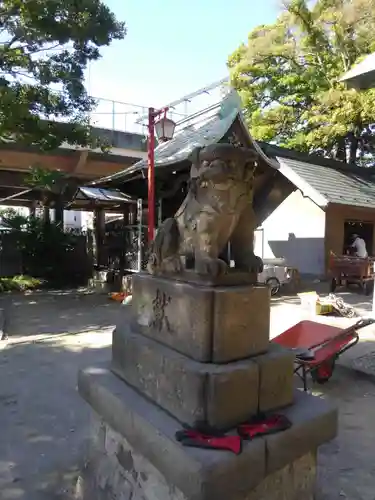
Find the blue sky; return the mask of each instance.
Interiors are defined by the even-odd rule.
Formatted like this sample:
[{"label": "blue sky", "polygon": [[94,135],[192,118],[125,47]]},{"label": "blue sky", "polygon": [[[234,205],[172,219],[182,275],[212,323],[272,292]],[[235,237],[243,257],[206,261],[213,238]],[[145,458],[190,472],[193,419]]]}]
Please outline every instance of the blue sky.
[{"label": "blue sky", "polygon": [[251,0],[104,0],[119,19],[127,21],[128,33],[124,40],[113,44],[102,51],[103,58],[91,66],[87,83],[89,92],[94,96],[147,106],[161,106],[226,76],[226,61],[229,54],[245,41],[250,30],[260,24],[273,22],[278,14],[277,0],[262,0],[258,3]]}]

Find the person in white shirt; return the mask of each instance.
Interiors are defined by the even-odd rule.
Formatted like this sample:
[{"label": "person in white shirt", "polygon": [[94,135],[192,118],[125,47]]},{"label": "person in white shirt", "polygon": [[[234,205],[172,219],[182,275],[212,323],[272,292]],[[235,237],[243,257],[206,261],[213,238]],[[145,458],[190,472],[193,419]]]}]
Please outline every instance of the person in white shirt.
[{"label": "person in white shirt", "polygon": [[351,247],[355,249],[354,255],[361,258],[367,258],[368,256],[366,245],[365,241],[361,238],[360,238],[358,234],[353,234],[352,238],[354,240],[351,246]]}]

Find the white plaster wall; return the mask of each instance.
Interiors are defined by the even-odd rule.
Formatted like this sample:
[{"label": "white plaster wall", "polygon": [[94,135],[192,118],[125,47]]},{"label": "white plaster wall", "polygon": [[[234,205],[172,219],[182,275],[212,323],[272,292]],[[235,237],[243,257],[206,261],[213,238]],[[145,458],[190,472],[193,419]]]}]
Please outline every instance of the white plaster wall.
[{"label": "white plaster wall", "polygon": [[82,215],[81,211],[78,211],[71,210],[67,211],[64,211],[64,227],[66,228],[73,229],[81,229],[82,223]]},{"label": "white plaster wall", "polygon": [[301,274],[324,274],[324,246],[325,224],[325,212],[308,198],[304,198],[299,191],[295,191],[262,223],[264,245],[262,245],[262,231],[258,229],[255,235],[255,253],[265,259],[276,258],[285,258],[288,266],[297,268]]},{"label": "white plaster wall", "polygon": [[[93,229],[93,213],[91,212],[70,210],[64,210],[64,227],[67,229],[75,229],[85,231],[89,229]],[[14,209],[19,215],[28,216],[30,212],[28,207],[14,206],[10,207],[6,205],[0,205],[0,210],[6,210],[10,208]],[[36,211],[36,215],[41,218],[43,214],[43,208],[39,207]],[[55,215],[55,213],[53,209],[50,209],[50,218],[53,222]]]},{"label": "white plaster wall", "polygon": [[80,230],[85,231],[89,229],[92,229],[93,225],[93,216],[92,212],[70,210],[68,211],[64,211],[64,227],[67,228]]}]

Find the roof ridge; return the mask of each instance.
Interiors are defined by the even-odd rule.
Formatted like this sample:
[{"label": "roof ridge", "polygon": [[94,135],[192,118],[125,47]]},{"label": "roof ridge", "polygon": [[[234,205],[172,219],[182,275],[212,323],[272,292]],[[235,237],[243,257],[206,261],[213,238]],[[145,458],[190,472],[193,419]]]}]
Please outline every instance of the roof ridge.
[{"label": "roof ridge", "polygon": [[375,167],[361,167],[355,164],[349,164],[335,160],[322,157],[319,155],[306,153],[286,148],[276,145],[261,141],[256,141],[267,156],[275,157],[278,156],[296,160],[310,164],[314,164],[319,166],[331,168],[346,173],[358,173],[365,176],[368,175],[375,175]]}]

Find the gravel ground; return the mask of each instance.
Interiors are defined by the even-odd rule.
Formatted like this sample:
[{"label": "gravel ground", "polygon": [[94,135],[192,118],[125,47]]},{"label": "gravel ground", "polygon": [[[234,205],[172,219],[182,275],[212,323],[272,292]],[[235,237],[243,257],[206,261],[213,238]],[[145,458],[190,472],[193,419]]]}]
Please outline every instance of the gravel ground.
[{"label": "gravel ground", "polygon": [[319,500],[375,500],[375,434],[374,430],[375,412],[375,384],[371,381],[350,370],[338,367],[333,378],[324,388],[323,396],[328,397],[335,401],[339,410],[339,435],[334,441],[321,447],[319,462],[319,481],[322,494]]}]

